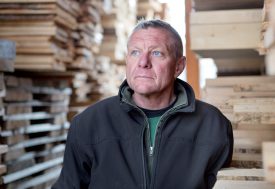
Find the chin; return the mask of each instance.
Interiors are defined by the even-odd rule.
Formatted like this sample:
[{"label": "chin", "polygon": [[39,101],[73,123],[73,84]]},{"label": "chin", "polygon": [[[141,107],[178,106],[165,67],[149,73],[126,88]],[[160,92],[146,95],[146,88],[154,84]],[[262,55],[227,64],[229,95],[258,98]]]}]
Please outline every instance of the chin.
[{"label": "chin", "polygon": [[148,95],[154,92],[155,91],[151,88],[147,87],[136,87],[135,89],[134,87],[134,92],[142,95]]}]

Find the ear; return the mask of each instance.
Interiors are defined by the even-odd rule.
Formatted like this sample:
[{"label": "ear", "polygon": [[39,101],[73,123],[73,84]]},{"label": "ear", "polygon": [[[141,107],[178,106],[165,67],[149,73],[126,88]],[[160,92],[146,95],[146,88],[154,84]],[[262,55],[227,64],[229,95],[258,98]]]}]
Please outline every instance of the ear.
[{"label": "ear", "polygon": [[183,56],[177,60],[175,70],[175,75],[174,75],[176,79],[181,73],[182,73],[185,67],[186,63],[186,58],[187,57]]}]

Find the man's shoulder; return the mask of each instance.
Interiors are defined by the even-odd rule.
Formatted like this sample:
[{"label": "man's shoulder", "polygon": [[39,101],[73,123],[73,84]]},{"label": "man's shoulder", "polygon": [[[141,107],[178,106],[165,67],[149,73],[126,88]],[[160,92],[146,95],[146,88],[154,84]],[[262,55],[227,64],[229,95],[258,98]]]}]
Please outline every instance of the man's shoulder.
[{"label": "man's shoulder", "polygon": [[215,106],[204,101],[198,100],[196,100],[196,110],[200,112],[202,114],[210,115],[215,117],[216,116],[220,118],[223,118],[227,120],[227,119],[224,115],[218,108],[218,107]]},{"label": "man's shoulder", "polygon": [[108,112],[113,111],[118,108],[119,108],[119,97],[117,96],[112,96],[99,101],[89,106],[84,110],[80,113],[75,116],[74,119],[76,119],[79,121],[86,121],[92,119],[90,118],[101,116],[99,117],[106,115]]}]

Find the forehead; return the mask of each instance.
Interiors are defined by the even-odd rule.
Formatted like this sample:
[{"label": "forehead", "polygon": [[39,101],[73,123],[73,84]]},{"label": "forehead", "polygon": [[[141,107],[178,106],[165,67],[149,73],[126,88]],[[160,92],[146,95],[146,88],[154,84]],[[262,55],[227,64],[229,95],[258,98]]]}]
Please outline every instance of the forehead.
[{"label": "forehead", "polygon": [[167,43],[169,40],[169,35],[168,31],[165,30],[160,28],[149,28],[145,29],[140,29],[136,31],[131,35],[129,40],[128,45],[139,43],[156,43],[160,45],[165,44],[163,45],[168,45]]}]

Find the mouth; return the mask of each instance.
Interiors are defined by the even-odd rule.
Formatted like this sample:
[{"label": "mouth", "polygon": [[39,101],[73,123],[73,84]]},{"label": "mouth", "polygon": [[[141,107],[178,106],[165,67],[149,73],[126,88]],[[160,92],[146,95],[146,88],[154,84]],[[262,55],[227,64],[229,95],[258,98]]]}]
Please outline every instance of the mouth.
[{"label": "mouth", "polygon": [[153,77],[149,76],[137,76],[134,78],[139,79],[153,79]]}]

